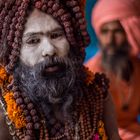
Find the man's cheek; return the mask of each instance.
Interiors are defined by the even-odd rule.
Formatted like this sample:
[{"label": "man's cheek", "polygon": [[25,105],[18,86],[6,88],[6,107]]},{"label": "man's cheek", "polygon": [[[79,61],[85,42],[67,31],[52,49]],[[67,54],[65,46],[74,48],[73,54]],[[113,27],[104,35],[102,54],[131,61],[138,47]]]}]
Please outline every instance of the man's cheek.
[{"label": "man's cheek", "polygon": [[67,40],[60,40],[62,41],[56,44],[57,46],[56,47],[58,52],[58,56],[63,57],[68,55],[70,48],[69,44],[68,44]]}]

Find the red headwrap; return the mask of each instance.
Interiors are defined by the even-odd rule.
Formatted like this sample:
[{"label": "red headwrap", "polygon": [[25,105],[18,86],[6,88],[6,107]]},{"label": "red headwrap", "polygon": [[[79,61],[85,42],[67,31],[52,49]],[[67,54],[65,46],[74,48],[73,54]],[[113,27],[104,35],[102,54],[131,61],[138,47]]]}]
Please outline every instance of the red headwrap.
[{"label": "red headwrap", "polygon": [[132,49],[131,51],[133,55],[139,55],[140,53],[140,1],[138,0],[100,0],[96,3],[95,7],[92,12],[92,24],[94,28],[97,35],[98,36],[101,26],[105,23],[116,20],[119,20],[127,35],[128,39],[128,41],[132,47]]}]

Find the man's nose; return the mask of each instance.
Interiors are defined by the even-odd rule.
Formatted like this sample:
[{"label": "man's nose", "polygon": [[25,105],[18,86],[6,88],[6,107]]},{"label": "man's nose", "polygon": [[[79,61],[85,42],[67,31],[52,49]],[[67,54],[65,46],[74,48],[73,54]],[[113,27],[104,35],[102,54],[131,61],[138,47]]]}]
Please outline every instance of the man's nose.
[{"label": "man's nose", "polygon": [[42,45],[42,56],[44,57],[48,56],[52,56],[56,55],[56,49],[54,45],[47,39],[44,39],[41,45]]},{"label": "man's nose", "polygon": [[111,32],[110,32],[107,37],[107,41],[106,39],[108,45],[116,43],[115,42],[115,37],[113,33]]}]

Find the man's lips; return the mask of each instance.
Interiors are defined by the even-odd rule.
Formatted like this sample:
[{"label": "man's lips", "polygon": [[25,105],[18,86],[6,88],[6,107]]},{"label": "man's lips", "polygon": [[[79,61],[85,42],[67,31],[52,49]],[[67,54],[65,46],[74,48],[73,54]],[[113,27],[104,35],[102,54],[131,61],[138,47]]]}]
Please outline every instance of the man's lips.
[{"label": "man's lips", "polygon": [[63,64],[53,64],[55,65],[50,65],[46,66],[42,72],[43,72],[43,75],[49,75],[53,74],[54,76],[54,74],[63,73],[66,69],[65,65]]},{"label": "man's lips", "polygon": [[45,72],[48,73],[53,73],[59,71],[61,67],[56,65],[52,66],[50,66],[45,68]]}]

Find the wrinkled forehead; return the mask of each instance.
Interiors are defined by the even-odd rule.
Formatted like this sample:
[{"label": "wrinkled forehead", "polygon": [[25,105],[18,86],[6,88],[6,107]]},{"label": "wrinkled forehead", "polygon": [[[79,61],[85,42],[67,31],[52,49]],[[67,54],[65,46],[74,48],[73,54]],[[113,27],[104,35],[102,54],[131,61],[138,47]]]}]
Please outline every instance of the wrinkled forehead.
[{"label": "wrinkled forehead", "polygon": [[38,9],[33,9],[33,10],[28,17],[25,26],[24,34],[26,34],[32,32],[42,32],[51,31],[57,28],[62,28],[60,24],[50,15],[42,12],[43,11],[39,11]]}]

